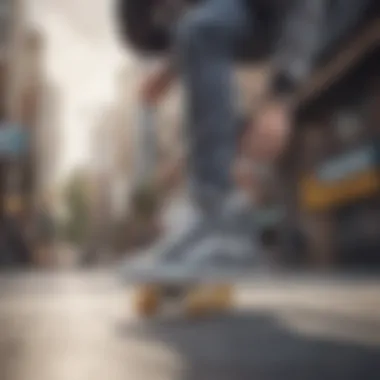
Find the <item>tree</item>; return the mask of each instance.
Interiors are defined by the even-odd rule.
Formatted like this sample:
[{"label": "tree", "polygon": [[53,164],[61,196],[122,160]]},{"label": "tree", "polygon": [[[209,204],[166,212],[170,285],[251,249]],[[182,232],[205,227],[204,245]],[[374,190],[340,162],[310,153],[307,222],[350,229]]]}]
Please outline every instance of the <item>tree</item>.
[{"label": "tree", "polygon": [[65,240],[77,245],[82,245],[87,238],[90,221],[90,202],[89,189],[85,171],[76,171],[70,177],[64,192],[64,198],[67,212],[67,216],[64,225],[63,229]]}]

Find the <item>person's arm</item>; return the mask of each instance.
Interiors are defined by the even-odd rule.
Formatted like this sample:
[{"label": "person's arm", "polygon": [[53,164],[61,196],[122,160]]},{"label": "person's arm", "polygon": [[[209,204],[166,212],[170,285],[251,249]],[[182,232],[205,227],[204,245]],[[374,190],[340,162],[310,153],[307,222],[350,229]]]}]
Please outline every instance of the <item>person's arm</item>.
[{"label": "person's arm", "polygon": [[316,59],[324,47],[331,46],[353,28],[368,8],[370,0],[293,0],[280,30],[280,36],[273,60],[275,71],[271,89],[274,96],[281,98],[291,99],[301,83],[309,76],[315,64]]},{"label": "person's arm", "polygon": [[181,181],[186,166],[185,163],[185,159],[183,155],[179,155],[179,156],[171,158],[169,162],[162,166],[158,172],[158,176],[156,180],[159,188],[165,193],[169,190],[176,187]]},{"label": "person's arm", "polygon": [[155,104],[159,101],[162,96],[167,92],[174,80],[176,76],[174,65],[170,62],[166,62],[159,70],[148,76],[142,86],[141,93],[141,98],[144,103]]},{"label": "person's arm", "polygon": [[305,80],[311,71],[316,57],[322,45],[329,13],[328,0],[294,0],[290,8],[285,15],[284,20],[281,26],[277,47],[273,59],[273,65],[274,71],[269,96],[282,100],[291,100],[301,82]]}]

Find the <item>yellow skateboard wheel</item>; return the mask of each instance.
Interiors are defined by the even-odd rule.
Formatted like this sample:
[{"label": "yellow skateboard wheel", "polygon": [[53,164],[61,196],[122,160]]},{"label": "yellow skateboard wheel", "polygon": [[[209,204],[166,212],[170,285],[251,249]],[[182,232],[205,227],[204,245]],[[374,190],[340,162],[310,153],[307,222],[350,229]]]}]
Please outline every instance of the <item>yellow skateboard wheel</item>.
[{"label": "yellow skateboard wheel", "polygon": [[197,288],[190,290],[185,300],[186,314],[191,317],[199,317],[204,315],[212,309],[210,302],[210,298],[209,289],[202,287],[197,287]]},{"label": "yellow skateboard wheel", "polygon": [[202,286],[198,287],[190,292],[186,300],[186,309],[187,315],[194,317],[198,317],[214,311],[221,311],[228,310],[232,306],[233,302],[233,286],[226,284],[221,285],[211,286]]},{"label": "yellow skateboard wheel", "polygon": [[196,317],[201,316],[214,311],[221,311],[229,309],[233,303],[233,286],[226,284],[221,285],[200,286],[190,291],[185,301],[186,312],[189,316]]},{"label": "yellow skateboard wheel", "polygon": [[231,285],[225,284],[227,285],[220,285],[216,287],[213,291],[213,303],[218,310],[225,310],[231,307],[233,303],[233,289]]},{"label": "yellow skateboard wheel", "polygon": [[137,312],[139,316],[146,317],[151,317],[157,314],[159,310],[160,304],[160,293],[158,288],[152,285],[145,285],[137,290],[136,299],[136,303],[135,307]]}]

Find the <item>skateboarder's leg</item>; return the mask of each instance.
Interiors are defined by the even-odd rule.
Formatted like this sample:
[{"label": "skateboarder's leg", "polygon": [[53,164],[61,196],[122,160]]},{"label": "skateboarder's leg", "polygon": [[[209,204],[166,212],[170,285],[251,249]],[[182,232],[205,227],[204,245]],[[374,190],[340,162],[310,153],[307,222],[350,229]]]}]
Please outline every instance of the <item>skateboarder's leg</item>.
[{"label": "skateboarder's leg", "polygon": [[232,167],[237,147],[237,138],[239,119],[236,104],[236,96],[233,71],[234,61],[234,50],[237,40],[244,35],[247,27],[246,13],[243,0],[206,0],[184,15],[176,28],[176,52],[179,62],[178,69],[184,83],[187,113],[186,118],[186,141],[189,145],[189,167],[191,187],[190,204],[201,212],[198,222],[190,223],[179,236],[158,250],[164,259],[178,258],[184,254],[199,241],[212,234],[213,224],[219,218],[214,214],[220,212],[226,200],[232,193],[234,186]]},{"label": "skateboarder's leg", "polygon": [[189,144],[189,169],[193,193],[196,198],[204,207],[213,205],[218,208],[223,198],[232,191],[234,181],[231,175],[231,170],[237,146],[238,111],[236,106],[237,96],[235,89],[233,68],[236,42],[245,34],[247,26],[247,14],[243,0],[206,0],[199,6],[185,15],[178,25],[177,38],[177,52],[179,60],[179,69],[184,81],[187,111],[186,127],[187,137]]},{"label": "skateboarder's leg", "polygon": [[[208,255],[205,251],[219,251],[219,242],[219,238],[215,239],[215,231],[226,231],[235,237],[231,241],[235,247],[242,241],[236,234],[241,235],[242,229],[241,218],[236,215],[230,218],[228,214],[235,212],[236,207],[226,207],[235,191],[235,184],[232,172],[233,164],[236,156],[240,117],[237,105],[237,90],[235,86],[234,63],[236,44],[248,31],[248,17],[243,0],[206,0],[193,10],[187,13],[179,23],[176,38],[176,44],[180,73],[184,82],[186,111],[186,138],[189,145],[189,167],[191,194],[194,204],[200,209],[211,234],[200,239],[198,231],[205,235],[206,228],[200,224],[181,247],[181,254],[187,256],[188,251],[201,251],[201,255]],[[199,248],[194,247],[194,242]]]}]

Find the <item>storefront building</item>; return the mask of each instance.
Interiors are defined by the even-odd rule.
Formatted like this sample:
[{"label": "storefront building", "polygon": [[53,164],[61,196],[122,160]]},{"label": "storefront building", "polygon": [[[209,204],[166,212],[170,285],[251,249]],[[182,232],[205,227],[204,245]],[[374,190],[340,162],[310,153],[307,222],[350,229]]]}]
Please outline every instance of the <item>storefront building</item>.
[{"label": "storefront building", "polygon": [[336,52],[324,66],[319,69],[300,93],[297,128],[293,144],[288,154],[286,171],[288,179],[287,187],[288,223],[295,230],[301,231],[307,244],[303,261],[309,265],[324,267],[367,266],[380,265],[380,53],[380,23],[378,17],[374,17],[352,35],[347,44],[336,47]]}]

